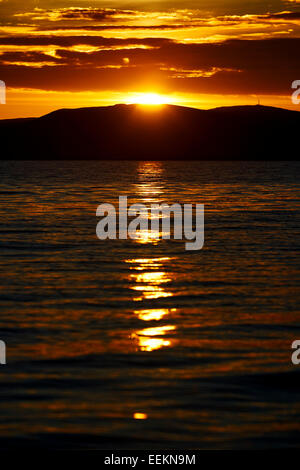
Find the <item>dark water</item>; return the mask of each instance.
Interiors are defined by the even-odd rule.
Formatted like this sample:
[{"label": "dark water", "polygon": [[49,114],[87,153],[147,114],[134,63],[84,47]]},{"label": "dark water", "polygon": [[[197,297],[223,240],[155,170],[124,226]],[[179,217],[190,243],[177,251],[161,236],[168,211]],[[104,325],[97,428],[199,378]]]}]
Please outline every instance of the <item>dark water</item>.
[{"label": "dark water", "polygon": [[[0,292],[1,308],[0,338],[7,343],[7,365],[0,366],[0,446],[46,446],[63,448],[148,449],[156,448],[231,449],[298,447],[300,440],[300,367],[291,363],[291,342],[300,338],[299,307],[299,260],[297,250],[299,222],[299,164],[292,162],[267,163],[123,162],[1,162],[1,288]],[[104,202],[117,204],[119,195],[129,195],[129,202],[205,203],[205,245],[201,251],[185,251],[184,241],[174,240],[99,241],[95,234],[97,205]]]}]

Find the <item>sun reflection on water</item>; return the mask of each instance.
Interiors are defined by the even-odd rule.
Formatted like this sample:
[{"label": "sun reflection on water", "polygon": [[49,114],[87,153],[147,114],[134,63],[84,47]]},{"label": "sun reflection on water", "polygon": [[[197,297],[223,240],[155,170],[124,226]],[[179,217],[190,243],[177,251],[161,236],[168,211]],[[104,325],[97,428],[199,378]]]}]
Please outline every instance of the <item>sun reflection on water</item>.
[{"label": "sun reflection on water", "polygon": [[[157,300],[174,296],[171,290],[167,288],[168,284],[172,282],[172,277],[169,267],[172,257],[159,257],[147,258],[134,258],[126,259],[124,262],[129,264],[130,273],[128,277],[130,282],[130,289],[138,293],[132,300],[140,304],[144,301]],[[135,190],[138,201],[145,204],[162,202],[163,190],[163,185],[161,182],[161,176],[163,171],[162,162],[139,162],[138,169],[138,183],[134,185]],[[173,325],[161,325],[134,331],[131,337],[136,343],[139,350],[148,352],[171,346],[173,341],[169,335],[177,328]],[[176,308],[142,308],[139,307],[132,312],[141,320],[147,322],[154,321],[161,322],[176,312]],[[152,232],[148,231],[140,231],[136,242],[146,244],[159,244],[161,235],[161,231]],[[160,217],[160,215],[155,216],[149,212],[143,216],[148,218],[148,224],[151,219]]]},{"label": "sun reflection on water", "polygon": [[148,415],[146,413],[136,412],[133,414],[133,418],[137,420],[144,420],[148,418]]},{"label": "sun reflection on water", "polygon": [[131,269],[139,271],[146,271],[129,274],[129,279],[135,283],[129,288],[142,294],[134,298],[135,301],[140,301],[144,299],[155,299],[173,296],[173,293],[165,289],[162,285],[163,284],[171,282],[171,277],[165,271],[157,270],[165,266],[163,264],[171,258],[166,257],[166,258],[143,259],[139,260],[138,259],[124,260],[128,263],[135,264]]},{"label": "sun reflection on water", "polygon": [[[138,179],[138,183],[134,184],[137,199],[139,202],[147,205],[147,207],[152,203],[158,204],[162,201],[162,197],[164,193],[164,189],[161,177],[163,173],[163,167],[161,162],[155,161],[157,162],[139,162],[137,170]],[[157,245],[161,237],[169,234],[166,232],[162,232],[161,228],[151,230],[151,222],[157,220],[161,221],[161,214],[152,214],[149,209],[142,217],[147,219],[148,223],[148,230],[139,230],[137,234],[136,242],[140,244],[145,244],[152,243],[153,245]]]},{"label": "sun reflection on water", "polygon": [[[136,264],[140,264],[140,269],[143,269],[149,267],[149,266],[154,267],[161,267],[163,262],[171,260],[173,258],[167,257],[161,257],[159,258],[138,258],[128,259],[124,261],[127,263]],[[135,265],[134,269],[139,269]]]},{"label": "sun reflection on water", "polygon": [[134,312],[138,317],[140,319],[144,321],[154,321],[152,320],[158,321],[162,319],[166,316],[173,312],[176,312],[176,308],[169,309],[165,308],[160,308],[162,309],[151,309],[135,310]]},{"label": "sun reflection on water", "polygon": [[166,334],[171,331],[175,331],[176,327],[172,325],[166,325],[164,326],[148,328],[135,332],[132,336],[133,339],[137,340],[138,344],[140,350],[149,352],[155,350],[171,345],[171,340],[159,337]]},{"label": "sun reflection on water", "polygon": [[164,297],[169,297],[173,295],[171,292],[168,292],[160,285],[171,281],[171,278],[167,276],[167,273],[163,272],[153,272],[149,271],[145,272],[136,274],[131,274],[129,277],[135,281],[135,285],[132,286],[132,290],[142,292],[142,296],[135,299],[136,300],[142,300],[142,298],[149,299]]},{"label": "sun reflection on water", "polygon": [[171,280],[171,278],[167,276],[167,273],[163,272],[143,272],[145,273],[132,274],[130,277],[136,281],[134,282],[141,283],[139,282],[154,284],[159,284],[172,281]]}]

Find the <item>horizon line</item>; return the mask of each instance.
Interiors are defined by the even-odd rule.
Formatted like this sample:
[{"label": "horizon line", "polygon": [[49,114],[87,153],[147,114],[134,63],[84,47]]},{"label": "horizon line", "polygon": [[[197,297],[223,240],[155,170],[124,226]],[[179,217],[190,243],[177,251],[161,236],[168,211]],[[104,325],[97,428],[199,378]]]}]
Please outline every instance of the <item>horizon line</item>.
[{"label": "horizon line", "polygon": [[183,105],[174,104],[170,103],[150,104],[136,103],[114,103],[116,104],[109,105],[95,106],[69,107],[58,108],[48,113],[37,116],[27,117],[5,118],[0,118],[0,122],[3,121],[24,120],[33,119],[38,119],[49,115],[59,111],[93,109],[99,108],[100,109],[106,108],[110,108],[122,106],[131,107],[138,107],[146,109],[157,108],[157,109],[167,107],[179,108],[183,108],[200,111],[208,112],[220,109],[243,108],[266,108],[292,112],[300,112],[299,110],[292,110],[287,108],[258,104],[233,105],[231,106],[219,106],[212,108],[206,109]]}]

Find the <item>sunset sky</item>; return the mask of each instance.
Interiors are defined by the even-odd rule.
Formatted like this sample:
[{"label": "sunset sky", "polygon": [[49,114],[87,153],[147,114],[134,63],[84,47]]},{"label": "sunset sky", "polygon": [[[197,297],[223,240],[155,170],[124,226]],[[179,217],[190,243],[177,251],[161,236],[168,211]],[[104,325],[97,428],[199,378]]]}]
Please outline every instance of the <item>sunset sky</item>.
[{"label": "sunset sky", "polygon": [[38,116],[61,107],[94,106],[141,101],[145,93],[157,93],[165,102],[202,108],[241,104],[256,104],[259,97],[261,104],[278,106],[300,110],[291,100],[291,82],[300,78],[300,0],[249,0],[242,2],[238,0],[192,1],[169,0],[164,1],[124,0],[113,1],[35,0],[0,0],[0,80],[4,80],[7,86],[7,105],[0,105],[0,118]]}]

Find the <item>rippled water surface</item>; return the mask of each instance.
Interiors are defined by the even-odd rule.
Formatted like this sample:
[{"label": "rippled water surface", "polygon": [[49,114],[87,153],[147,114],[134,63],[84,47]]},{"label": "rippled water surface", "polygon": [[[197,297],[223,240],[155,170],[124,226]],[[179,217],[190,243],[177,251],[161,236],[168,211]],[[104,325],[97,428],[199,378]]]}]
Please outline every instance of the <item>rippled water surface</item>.
[{"label": "rippled water surface", "polygon": [[[145,449],[160,448],[220,449],[298,447],[300,440],[299,366],[291,364],[291,342],[299,337],[299,261],[297,250],[299,235],[299,164],[294,162],[201,162],[181,162],[1,162],[1,230],[0,338],[7,344],[7,364],[0,366],[0,446],[43,446],[65,448]],[[99,241],[95,235],[97,206],[105,201],[117,205],[119,195],[127,195],[129,203],[203,203],[205,207],[205,245],[201,251],[185,251],[184,241],[148,239]]]}]

